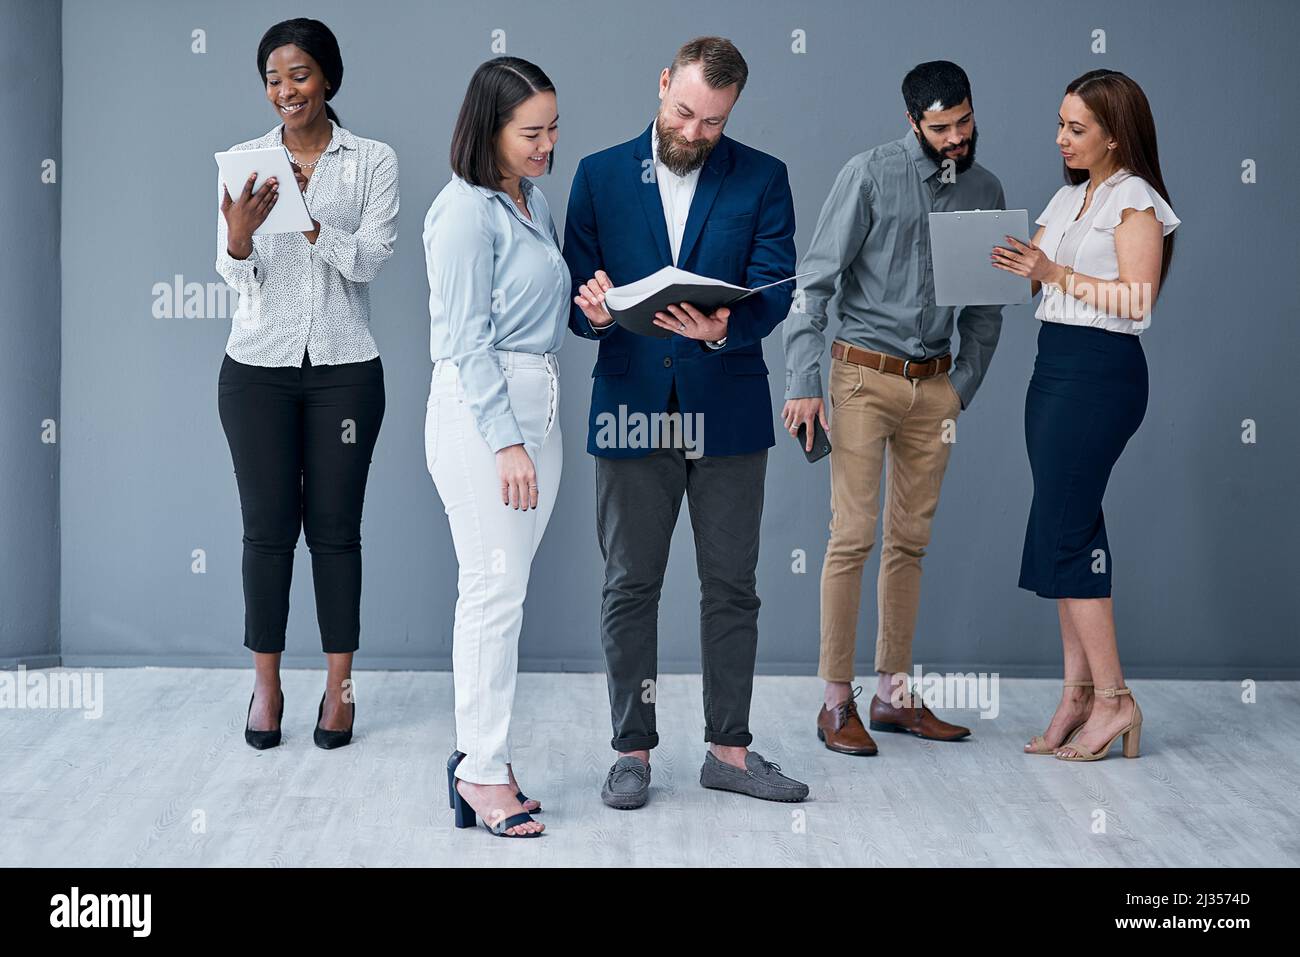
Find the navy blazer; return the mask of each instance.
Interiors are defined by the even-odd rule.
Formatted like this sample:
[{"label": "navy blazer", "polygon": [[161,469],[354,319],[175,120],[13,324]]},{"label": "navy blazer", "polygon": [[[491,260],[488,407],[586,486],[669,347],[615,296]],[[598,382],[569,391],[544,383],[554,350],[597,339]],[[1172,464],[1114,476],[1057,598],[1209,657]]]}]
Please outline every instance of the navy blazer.
[{"label": "navy blazer", "polygon": [[[663,339],[641,336],[616,325],[597,333],[576,304],[572,304],[569,326],[577,335],[599,340],[589,418],[588,453],[613,458],[629,458],[647,454],[651,448],[597,447],[597,417],[606,412],[618,417],[622,405],[628,413],[664,413],[675,380],[681,412],[702,414],[701,454],[722,456],[754,452],[775,445],[772,403],[761,342],[790,311],[794,283],[787,283],[732,305],[724,347],[712,350],[701,341],[676,335]],[[786,166],[780,160],[722,135],[700,172],[676,264],[682,269],[751,288],[793,276],[796,264],[794,210]],[[651,125],[637,138],[588,156],[579,163],[569,197],[562,252],[572,274],[574,294],[602,268],[616,286],[633,282],[672,264],[669,240],[651,155]]]}]

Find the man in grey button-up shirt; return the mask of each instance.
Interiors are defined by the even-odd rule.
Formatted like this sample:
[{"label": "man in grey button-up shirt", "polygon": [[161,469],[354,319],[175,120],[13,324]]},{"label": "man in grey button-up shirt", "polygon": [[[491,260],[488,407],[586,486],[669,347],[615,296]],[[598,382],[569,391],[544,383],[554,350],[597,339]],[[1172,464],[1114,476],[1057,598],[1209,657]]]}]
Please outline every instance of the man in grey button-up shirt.
[{"label": "man in grey button-up shirt", "polygon": [[[783,330],[786,353],[786,399],[823,396],[820,368],[829,303],[838,286],[841,293],[837,313],[841,321],[839,340],[913,361],[929,359],[949,352],[956,307],[935,305],[928,221],[929,212],[1005,208],[1003,189],[997,178],[977,163],[960,173],[958,162],[947,172],[922,147],[910,129],[902,138],[853,156],[839,173],[824,204],[810,245],[799,266],[799,272],[816,274],[801,283]],[[955,318],[962,342],[951,378],[964,407],[968,407],[983,378],[999,338],[1002,306],[965,306]]]},{"label": "man in grey button-up shirt", "polygon": [[[935,304],[928,222],[929,212],[1004,208],[1004,193],[997,178],[973,161],[977,137],[968,78],[955,63],[939,61],[917,65],[902,82],[911,128],[903,137],[854,156],[838,173],[798,272],[812,274],[799,288],[784,326],[787,374],[784,425],[793,436],[805,424],[809,449],[814,418],[827,425],[821,370],[828,305],[838,292],[839,342],[856,348],[832,357],[828,399],[834,412],[831,461],[831,534],[822,571],[820,676],[826,681],[824,704],[818,718],[819,737],[833,752],[874,755],[876,747],[857,714],[852,687],[862,570],[875,541],[882,465],[889,465],[878,596],[877,679],[870,717],[873,729],[906,731],[939,741],[965,737],[969,730],[942,722],[893,677],[911,671],[911,646],[919,602],[921,567],[959,412],[969,405],[985,374],[1000,334],[1001,306],[942,307]],[[955,363],[949,354],[955,319],[962,340]]]}]

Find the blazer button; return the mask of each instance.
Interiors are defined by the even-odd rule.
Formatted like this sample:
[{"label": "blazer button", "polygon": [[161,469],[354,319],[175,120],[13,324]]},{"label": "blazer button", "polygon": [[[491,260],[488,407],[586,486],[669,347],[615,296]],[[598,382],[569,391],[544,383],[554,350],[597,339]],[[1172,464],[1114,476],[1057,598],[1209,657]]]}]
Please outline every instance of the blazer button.
[{"label": "blazer button", "polygon": [[672,361],[671,357],[665,357],[663,361],[664,368],[668,368],[672,366]]}]

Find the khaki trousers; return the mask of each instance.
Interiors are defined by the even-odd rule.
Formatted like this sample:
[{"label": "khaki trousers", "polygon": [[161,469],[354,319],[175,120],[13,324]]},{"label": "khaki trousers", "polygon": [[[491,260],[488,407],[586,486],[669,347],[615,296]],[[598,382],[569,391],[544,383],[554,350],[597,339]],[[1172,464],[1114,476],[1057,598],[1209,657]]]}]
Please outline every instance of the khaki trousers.
[{"label": "khaki trousers", "polygon": [[831,463],[831,510],[830,537],[821,576],[821,637],[819,674],[825,681],[852,682],[863,568],[874,546],[883,464],[887,469],[878,593],[878,629],[874,668],[882,673],[910,672],[912,643],[919,603],[921,568],[962,404],[945,373],[918,381],[832,358],[830,379]]}]

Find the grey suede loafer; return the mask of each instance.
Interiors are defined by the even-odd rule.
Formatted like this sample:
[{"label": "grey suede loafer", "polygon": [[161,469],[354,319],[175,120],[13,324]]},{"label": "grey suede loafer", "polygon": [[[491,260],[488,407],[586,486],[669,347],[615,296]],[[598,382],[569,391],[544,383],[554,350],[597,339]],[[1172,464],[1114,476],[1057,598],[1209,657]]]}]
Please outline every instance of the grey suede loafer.
[{"label": "grey suede loafer", "polygon": [[626,756],[617,759],[608,773],[601,791],[601,799],[608,806],[619,809],[636,809],[644,805],[648,798],[651,775],[650,765],[636,757]]},{"label": "grey suede loafer", "polygon": [[801,802],[809,795],[808,786],[780,773],[779,765],[766,761],[757,752],[749,751],[746,757],[746,769],[742,770],[717,759],[712,752],[708,752],[701,770],[700,783],[705,788],[732,791],[765,800],[783,802]]}]

